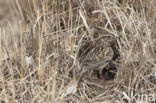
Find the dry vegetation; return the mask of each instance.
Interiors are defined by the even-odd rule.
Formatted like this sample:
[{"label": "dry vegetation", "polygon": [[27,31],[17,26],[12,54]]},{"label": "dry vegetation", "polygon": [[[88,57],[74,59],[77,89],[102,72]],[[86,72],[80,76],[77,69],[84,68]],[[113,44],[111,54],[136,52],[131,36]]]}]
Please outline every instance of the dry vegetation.
[{"label": "dry vegetation", "polygon": [[[1,0],[0,19],[0,78],[0,102],[12,103],[16,102],[25,103],[44,103],[48,102],[57,103],[102,103],[106,102],[111,103],[122,103],[133,102],[128,99],[137,94],[148,94],[146,95],[154,94],[156,99],[156,40],[156,0],[6,0],[6,2]],[[82,64],[87,54],[79,55],[87,49],[86,44],[92,45],[88,51],[92,51],[97,45],[101,45],[98,41],[102,39],[104,42],[101,51],[96,52],[96,60],[100,61],[106,59],[105,54],[105,48],[110,49],[110,48],[104,45],[114,37],[117,41],[120,57],[115,62],[118,68],[118,71],[115,79],[111,81],[105,81],[97,78],[92,70],[82,72],[83,68]],[[91,65],[94,60],[88,64]],[[109,36],[111,38],[105,38]]]}]

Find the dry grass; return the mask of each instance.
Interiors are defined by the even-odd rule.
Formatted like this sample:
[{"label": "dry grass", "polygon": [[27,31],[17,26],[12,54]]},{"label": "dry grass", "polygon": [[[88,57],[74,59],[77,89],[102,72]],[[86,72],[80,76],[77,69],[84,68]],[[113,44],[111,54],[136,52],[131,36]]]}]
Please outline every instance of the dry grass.
[{"label": "dry grass", "polygon": [[[106,103],[104,102],[113,103],[123,103],[135,101],[130,98],[138,94],[137,99],[140,101],[138,96],[142,94],[151,95],[155,95],[155,102],[156,98],[156,51],[156,0],[77,0],[41,0],[31,0],[27,0],[12,0],[8,1],[11,9],[2,15],[0,17],[2,22],[0,30],[0,102],[12,103],[17,102],[23,103],[27,102],[38,103],[52,102],[53,103]],[[90,51],[97,47],[99,44],[98,40],[110,36],[107,40],[103,39],[104,42],[102,50],[96,53],[97,57],[96,60],[106,60],[104,49],[109,47],[104,45],[108,41],[112,38],[116,38],[119,47],[120,57],[115,62],[118,68],[118,71],[116,77],[113,81],[105,81],[97,78],[93,71],[81,72],[83,68],[82,63],[86,55],[80,56],[80,51],[83,52],[84,46],[88,43],[92,45]]]}]

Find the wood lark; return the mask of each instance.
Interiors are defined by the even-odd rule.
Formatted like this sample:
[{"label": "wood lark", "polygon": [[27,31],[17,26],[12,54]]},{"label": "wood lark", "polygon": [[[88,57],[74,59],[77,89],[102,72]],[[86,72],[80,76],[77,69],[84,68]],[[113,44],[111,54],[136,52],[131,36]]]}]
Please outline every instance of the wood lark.
[{"label": "wood lark", "polygon": [[117,45],[117,40],[113,38],[114,39],[108,39],[107,42],[105,38],[98,38],[96,41],[96,45],[94,46],[87,44],[87,48],[86,46],[84,50],[86,50],[84,54],[82,55],[84,55],[82,60],[81,67],[82,67],[84,71],[93,70],[96,72],[98,78],[106,80],[113,80],[115,77],[117,71],[117,67],[116,66],[113,62],[119,57],[119,53]]}]

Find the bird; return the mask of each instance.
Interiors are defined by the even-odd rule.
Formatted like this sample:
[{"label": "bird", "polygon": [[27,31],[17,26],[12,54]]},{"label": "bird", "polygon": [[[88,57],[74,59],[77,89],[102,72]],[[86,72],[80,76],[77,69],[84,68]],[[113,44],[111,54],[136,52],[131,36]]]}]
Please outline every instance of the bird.
[{"label": "bird", "polygon": [[105,80],[113,80],[115,77],[117,72],[117,68],[115,64],[111,62],[109,62],[102,70],[101,75],[99,71],[100,70],[96,70],[97,77],[101,79],[101,78]]},{"label": "bird", "polygon": [[[119,53],[117,45],[117,41],[114,39],[110,40],[107,44],[108,44],[106,47],[105,43],[104,42],[102,46],[101,43],[98,42],[96,47],[93,47],[89,49],[88,53],[85,54],[87,59],[84,60],[82,64],[83,66],[81,67],[85,67],[85,71],[92,70],[96,72],[97,78],[107,80],[113,80],[115,77],[118,70],[117,71],[117,67],[114,62],[120,55],[119,54]],[[112,49],[108,52],[114,52],[112,53],[104,53],[107,51],[104,49],[108,48],[108,47]],[[104,58],[104,60],[101,60],[101,58]],[[100,60],[96,60],[98,59],[100,58]],[[100,46],[97,45],[100,44],[100,45]],[[102,40],[97,40],[100,41]]]},{"label": "bird", "polygon": [[112,48],[113,52],[113,56],[111,60],[107,61],[107,63],[101,70],[101,74],[98,69],[96,72],[97,76],[99,78],[101,78],[105,80],[113,80],[115,77],[117,72],[117,68],[115,64],[113,62],[120,56],[119,53],[117,46],[117,41],[115,40],[110,42],[109,41],[109,46]]}]

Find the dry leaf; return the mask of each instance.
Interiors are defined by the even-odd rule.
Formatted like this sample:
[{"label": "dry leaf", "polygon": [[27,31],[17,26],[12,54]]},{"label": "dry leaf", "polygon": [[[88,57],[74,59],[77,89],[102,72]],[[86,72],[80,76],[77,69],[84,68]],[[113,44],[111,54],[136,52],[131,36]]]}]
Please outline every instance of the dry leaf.
[{"label": "dry leaf", "polygon": [[75,94],[77,90],[77,81],[74,79],[70,81],[65,90],[63,94],[63,96],[66,96],[70,94]]}]

